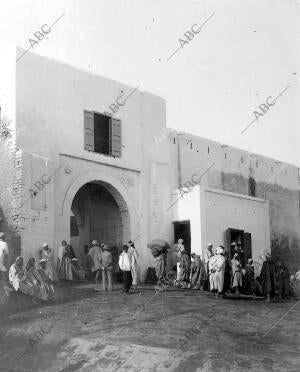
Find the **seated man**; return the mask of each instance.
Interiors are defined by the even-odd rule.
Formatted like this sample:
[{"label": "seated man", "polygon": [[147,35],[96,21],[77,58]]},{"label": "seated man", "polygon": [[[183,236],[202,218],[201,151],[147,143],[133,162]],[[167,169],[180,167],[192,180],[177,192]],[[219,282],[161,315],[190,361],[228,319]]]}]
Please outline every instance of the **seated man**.
[{"label": "seated man", "polygon": [[38,269],[38,271],[44,283],[49,299],[53,299],[54,297],[54,290],[52,273],[47,265],[47,261],[45,259],[41,259],[40,262],[40,269]]}]

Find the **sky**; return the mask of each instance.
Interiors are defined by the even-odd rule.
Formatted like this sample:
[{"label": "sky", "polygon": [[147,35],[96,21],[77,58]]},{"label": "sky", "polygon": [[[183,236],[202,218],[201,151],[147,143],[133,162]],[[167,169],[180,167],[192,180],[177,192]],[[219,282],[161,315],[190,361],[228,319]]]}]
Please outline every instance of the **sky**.
[{"label": "sky", "polygon": [[[44,25],[49,25],[61,17],[42,41],[33,45],[32,52],[64,62],[77,67],[121,82],[162,97],[166,102],[168,127],[290,163],[300,167],[300,0],[108,0],[9,0],[0,0],[0,46],[3,53],[5,47],[19,46],[25,49],[30,47],[29,39]],[[199,33],[193,34],[191,28]],[[266,101],[273,104],[268,106]]]}]

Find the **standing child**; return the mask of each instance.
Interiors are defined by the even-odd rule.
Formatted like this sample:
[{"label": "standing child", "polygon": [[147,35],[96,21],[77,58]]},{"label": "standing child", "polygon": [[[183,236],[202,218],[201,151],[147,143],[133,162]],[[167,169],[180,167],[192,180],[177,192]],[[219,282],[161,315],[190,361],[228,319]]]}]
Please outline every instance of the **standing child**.
[{"label": "standing child", "polygon": [[131,262],[130,258],[128,254],[128,248],[130,248],[126,245],[123,245],[123,251],[120,256],[119,259],[119,266],[121,270],[123,273],[123,288],[122,293],[130,294],[129,293],[129,292],[132,282],[131,266]]}]

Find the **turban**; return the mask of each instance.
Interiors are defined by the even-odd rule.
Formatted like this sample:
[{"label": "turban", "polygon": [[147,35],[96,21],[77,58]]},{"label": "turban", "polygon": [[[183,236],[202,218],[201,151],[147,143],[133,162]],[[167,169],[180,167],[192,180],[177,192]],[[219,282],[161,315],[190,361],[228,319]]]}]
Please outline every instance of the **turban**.
[{"label": "turban", "polygon": [[223,254],[224,251],[222,247],[217,247],[216,252],[217,255]]}]

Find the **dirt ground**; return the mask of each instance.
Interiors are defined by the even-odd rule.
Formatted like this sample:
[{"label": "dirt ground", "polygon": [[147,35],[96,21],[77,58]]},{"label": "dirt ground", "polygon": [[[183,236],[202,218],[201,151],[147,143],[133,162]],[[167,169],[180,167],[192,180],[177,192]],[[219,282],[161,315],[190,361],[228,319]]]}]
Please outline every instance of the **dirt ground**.
[{"label": "dirt ground", "polygon": [[117,287],[111,294],[97,290],[94,285],[78,285],[58,290],[58,297],[54,303],[42,306],[24,304],[20,302],[1,313],[0,328],[0,371],[47,371],[52,372],[91,371],[196,371],[232,371],[236,372],[251,371],[300,371],[300,341],[299,337],[300,323],[300,304],[294,301],[267,304],[263,301],[228,299],[215,299],[211,293],[188,290],[168,290],[159,292],[148,286],[143,287],[140,293],[129,295],[122,295]]}]

